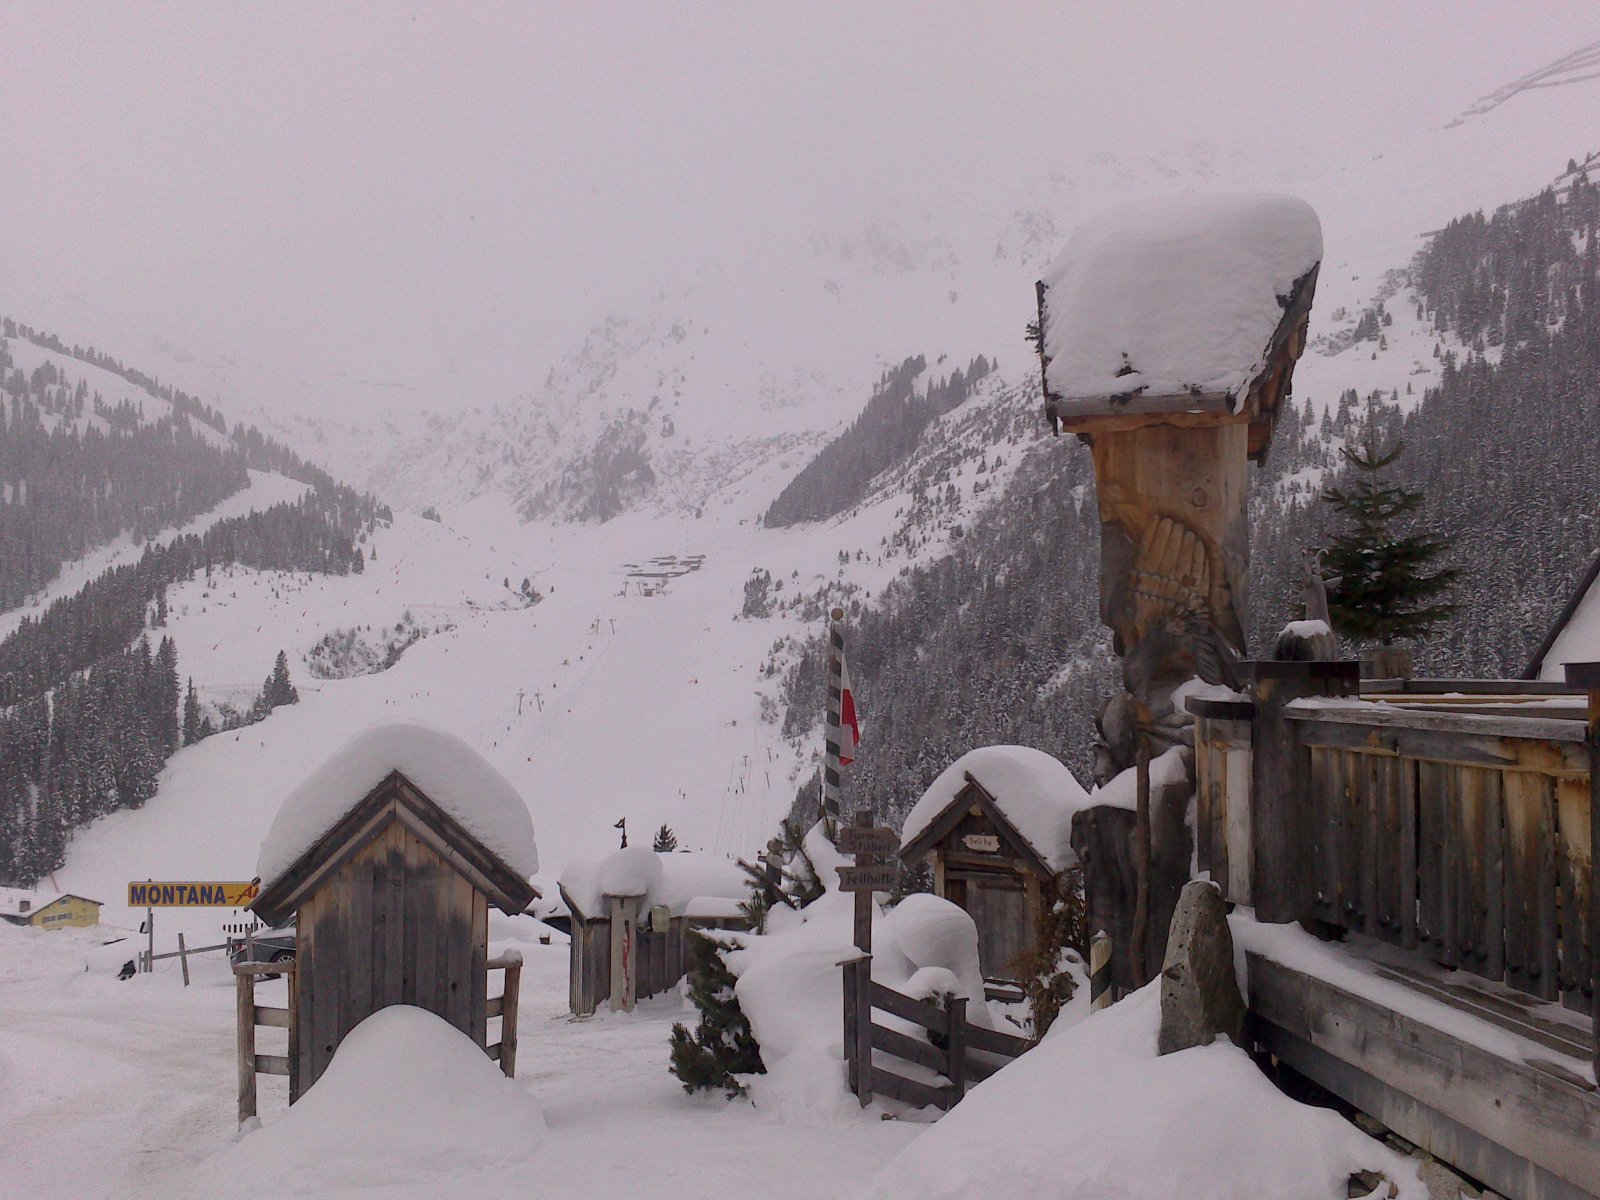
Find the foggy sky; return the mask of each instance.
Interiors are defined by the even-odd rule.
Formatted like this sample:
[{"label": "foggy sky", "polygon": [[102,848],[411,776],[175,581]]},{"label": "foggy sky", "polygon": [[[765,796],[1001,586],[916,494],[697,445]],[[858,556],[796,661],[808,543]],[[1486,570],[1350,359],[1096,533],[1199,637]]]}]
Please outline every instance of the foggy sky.
[{"label": "foggy sky", "polygon": [[313,376],[340,368],[430,388],[447,379],[501,379],[529,373],[620,298],[744,245],[957,200],[1002,208],[1040,175],[1077,168],[1093,150],[1148,156],[1196,140],[1297,164],[1359,157],[1404,131],[1445,122],[1474,98],[1600,34],[1591,3],[1181,2],[1165,4],[652,5],[0,5],[0,312],[26,320],[69,311],[82,324],[59,332],[103,343],[138,364],[139,336]]}]

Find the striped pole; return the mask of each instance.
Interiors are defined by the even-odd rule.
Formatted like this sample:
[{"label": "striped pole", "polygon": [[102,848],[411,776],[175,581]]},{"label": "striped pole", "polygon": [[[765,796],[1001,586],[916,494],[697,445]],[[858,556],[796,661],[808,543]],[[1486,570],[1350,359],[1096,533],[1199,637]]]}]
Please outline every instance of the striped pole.
[{"label": "striped pole", "polygon": [[1112,998],[1110,965],[1112,945],[1110,936],[1102,930],[1092,936],[1090,951],[1090,1013],[1098,1012],[1110,1005]]},{"label": "striped pole", "polygon": [[838,826],[842,809],[841,770],[840,759],[842,712],[842,682],[844,645],[843,626],[844,610],[835,607],[830,613],[827,709],[825,731],[825,753],[823,799],[824,819],[830,835]]}]

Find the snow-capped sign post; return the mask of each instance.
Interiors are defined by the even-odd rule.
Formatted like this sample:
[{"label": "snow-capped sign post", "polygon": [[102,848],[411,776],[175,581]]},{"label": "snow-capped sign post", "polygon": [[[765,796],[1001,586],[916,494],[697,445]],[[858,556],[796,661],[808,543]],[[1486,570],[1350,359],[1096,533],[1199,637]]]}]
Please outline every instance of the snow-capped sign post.
[{"label": "snow-capped sign post", "polygon": [[[262,891],[250,907],[270,926],[296,919],[296,943],[287,1015],[260,1023],[289,1025],[291,1050],[284,1061],[253,1053],[253,979],[258,973],[283,971],[282,963],[239,965],[241,1120],[254,1108],[254,1073],[264,1069],[289,1075],[291,1103],[320,1078],[343,1039],[372,1013],[396,1003],[426,1009],[468,1035],[510,1074],[514,1071],[518,959],[488,960],[488,905],[519,915],[539,894],[528,878],[539,869],[534,832],[526,804],[514,788],[474,750],[452,735],[412,722],[393,722],[372,727],[346,744],[286,799],[261,846],[258,868]],[[507,971],[503,996],[488,997],[488,971],[496,966]],[[502,1017],[501,1041],[491,1047],[486,1024],[493,1015]]]},{"label": "snow-capped sign post", "polygon": [[[1235,664],[1243,655],[1247,561],[1247,465],[1267,453],[1276,414],[1303,348],[1322,252],[1320,220],[1304,201],[1272,194],[1165,197],[1105,213],[1080,227],[1036,287],[1038,318],[1032,333],[1039,354],[1046,413],[1054,429],[1076,433],[1092,446],[1102,530],[1101,616],[1123,661],[1124,690],[1102,710],[1101,783],[1130,768],[1139,776],[1134,853],[1141,883],[1131,951],[1140,983],[1155,973],[1169,913],[1151,912],[1149,762],[1186,741],[1189,715],[1173,702],[1173,691],[1196,676],[1215,685],[1236,683]],[[1193,780],[1188,785],[1156,803],[1187,806]]]}]

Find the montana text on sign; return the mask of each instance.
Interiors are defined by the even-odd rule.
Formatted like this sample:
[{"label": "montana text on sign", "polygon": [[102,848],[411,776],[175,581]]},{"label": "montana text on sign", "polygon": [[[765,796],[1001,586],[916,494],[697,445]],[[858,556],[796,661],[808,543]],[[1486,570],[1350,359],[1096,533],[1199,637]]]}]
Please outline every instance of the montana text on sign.
[{"label": "montana text on sign", "polygon": [[128,888],[128,907],[243,907],[251,903],[259,893],[259,885],[253,882],[158,882],[154,881],[130,882]]}]

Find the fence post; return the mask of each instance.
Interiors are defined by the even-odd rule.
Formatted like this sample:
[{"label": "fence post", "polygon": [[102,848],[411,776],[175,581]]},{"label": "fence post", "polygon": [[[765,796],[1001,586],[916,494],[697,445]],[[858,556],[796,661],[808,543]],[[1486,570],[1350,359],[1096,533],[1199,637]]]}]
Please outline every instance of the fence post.
[{"label": "fence post", "polygon": [[1089,967],[1090,1013],[1101,1011],[1113,1002],[1110,964],[1112,949],[1112,939],[1104,930],[1096,932],[1091,939]]},{"label": "fence post", "polygon": [[190,984],[190,977],[187,959],[187,953],[184,934],[180,931],[177,936],[179,956],[181,965],[183,985],[187,988]]},{"label": "fence post", "polygon": [[873,1097],[872,1056],[871,980],[871,956],[867,955],[850,964],[856,973],[856,983],[854,993],[857,1078],[857,1095],[860,1106],[865,1108]]},{"label": "fence post", "polygon": [[847,1068],[847,1087],[852,1094],[859,1094],[859,1067],[855,1029],[856,1009],[855,995],[857,982],[853,961],[846,961],[843,966],[843,1045]]},{"label": "fence post", "polygon": [[254,986],[255,978],[253,974],[236,971],[236,1040],[238,1063],[238,1121],[242,1125],[257,1114],[255,1046]]},{"label": "fence post", "polygon": [[519,1003],[521,959],[520,955],[506,962],[502,1007],[501,1050],[500,1065],[506,1077],[514,1077],[517,1047],[518,1004]]},{"label": "fence post", "polygon": [[1596,1071],[1600,1074],[1600,662],[1566,663],[1565,674],[1567,684],[1587,692],[1587,743],[1590,778],[1590,813],[1589,948],[1592,977],[1591,1006],[1593,1018],[1593,1055]]},{"label": "fence post", "polygon": [[947,1075],[953,1087],[951,1102],[952,1106],[963,1097],[965,1088],[966,1034],[968,999],[952,995],[947,998]]},{"label": "fence post", "polygon": [[1259,921],[1275,923],[1294,922],[1310,915],[1313,893],[1312,840],[1315,835],[1309,804],[1309,757],[1284,709],[1291,701],[1311,697],[1353,696],[1358,692],[1360,663],[1353,661],[1283,662],[1259,661],[1251,663],[1255,712],[1251,735],[1252,754],[1251,811],[1252,895]]}]

